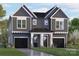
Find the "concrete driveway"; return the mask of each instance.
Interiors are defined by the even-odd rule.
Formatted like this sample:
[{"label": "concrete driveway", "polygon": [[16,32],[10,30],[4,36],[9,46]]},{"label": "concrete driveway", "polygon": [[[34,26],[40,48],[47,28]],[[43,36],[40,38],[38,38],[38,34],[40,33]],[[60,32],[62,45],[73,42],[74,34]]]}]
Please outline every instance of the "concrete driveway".
[{"label": "concrete driveway", "polygon": [[30,49],[16,49],[22,52],[27,56],[53,56],[53,55],[42,52],[37,51]]}]

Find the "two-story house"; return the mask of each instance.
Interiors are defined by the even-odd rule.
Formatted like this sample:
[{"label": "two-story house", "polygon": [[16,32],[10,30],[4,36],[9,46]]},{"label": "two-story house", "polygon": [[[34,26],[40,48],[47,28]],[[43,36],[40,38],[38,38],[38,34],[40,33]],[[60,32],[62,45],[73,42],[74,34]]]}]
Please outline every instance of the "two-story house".
[{"label": "two-story house", "polygon": [[52,47],[61,48],[66,47],[67,42],[68,28],[67,24],[68,18],[65,14],[60,8],[55,6],[46,12],[42,13],[44,12],[33,12],[28,9],[24,4],[23,6],[12,15],[9,17],[9,32],[8,43],[9,47],[20,48],[26,48],[41,47],[50,47],[48,48]]}]

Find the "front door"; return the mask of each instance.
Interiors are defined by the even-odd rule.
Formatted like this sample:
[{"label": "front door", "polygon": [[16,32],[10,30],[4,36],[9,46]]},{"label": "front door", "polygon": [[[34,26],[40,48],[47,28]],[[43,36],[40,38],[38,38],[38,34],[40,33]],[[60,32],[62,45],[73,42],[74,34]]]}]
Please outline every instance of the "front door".
[{"label": "front door", "polygon": [[34,34],[33,37],[33,43],[34,47],[40,47],[40,34]]}]

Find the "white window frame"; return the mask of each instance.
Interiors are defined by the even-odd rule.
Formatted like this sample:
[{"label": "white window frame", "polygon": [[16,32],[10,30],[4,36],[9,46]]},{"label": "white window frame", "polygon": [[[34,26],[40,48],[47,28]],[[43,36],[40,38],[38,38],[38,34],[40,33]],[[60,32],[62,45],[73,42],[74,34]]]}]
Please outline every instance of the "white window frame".
[{"label": "white window frame", "polygon": [[33,19],[33,23],[32,21],[33,25],[37,25],[37,19]]},{"label": "white window frame", "polygon": [[[64,18],[56,18],[55,21],[55,29],[58,30],[64,30]],[[56,28],[56,24],[57,26],[56,21],[59,21],[59,28]],[[60,22],[62,22],[62,29],[60,26]]]},{"label": "white window frame", "polygon": [[44,20],[44,25],[46,25],[47,27],[48,23],[48,20],[46,20],[48,19]]},{"label": "white window frame", "polygon": [[[17,29],[27,29],[27,18],[29,17],[17,17],[17,21],[16,19],[17,23],[16,21],[17,25]],[[21,28],[18,27],[18,20],[21,20]],[[25,28],[22,27],[22,21],[25,20]]]}]

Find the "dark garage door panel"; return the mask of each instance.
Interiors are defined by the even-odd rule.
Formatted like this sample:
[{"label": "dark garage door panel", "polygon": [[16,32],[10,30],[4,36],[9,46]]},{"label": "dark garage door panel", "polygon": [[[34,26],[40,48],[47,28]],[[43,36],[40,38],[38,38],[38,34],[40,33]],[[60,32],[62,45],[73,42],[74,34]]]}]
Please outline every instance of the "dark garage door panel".
[{"label": "dark garage door panel", "polygon": [[64,48],[64,38],[54,38],[53,41],[54,47],[59,48]]},{"label": "dark garage door panel", "polygon": [[15,38],[15,48],[27,48],[28,46],[28,39],[26,38]]}]

